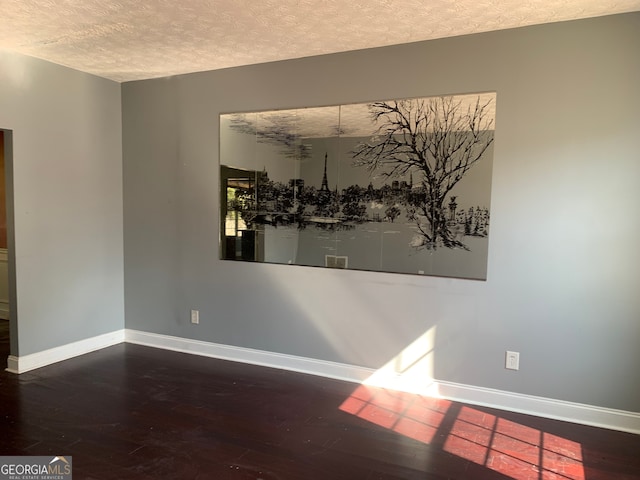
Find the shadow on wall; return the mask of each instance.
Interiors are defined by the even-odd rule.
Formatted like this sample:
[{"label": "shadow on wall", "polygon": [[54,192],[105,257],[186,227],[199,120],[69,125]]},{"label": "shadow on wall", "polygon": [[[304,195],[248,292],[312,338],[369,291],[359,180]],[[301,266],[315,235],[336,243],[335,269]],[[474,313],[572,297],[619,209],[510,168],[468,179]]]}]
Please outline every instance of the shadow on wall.
[{"label": "shadow on wall", "polygon": [[434,382],[436,339],[437,326],[434,325],[400,353],[363,382],[364,385],[388,388],[404,392],[420,394],[437,394],[437,386]]},{"label": "shadow on wall", "polygon": [[[460,302],[450,302],[453,307],[444,303],[452,295],[443,287],[425,286],[423,280],[403,277],[401,282],[397,275],[366,272],[337,272],[332,269],[274,265],[260,265],[260,270],[267,274],[262,278],[254,276],[251,280],[262,285],[258,295],[253,294],[246,300],[261,309],[260,302],[268,302],[281,310],[276,321],[289,330],[289,338],[296,336],[296,342],[288,342],[286,353],[379,370],[379,377],[395,371],[426,369],[430,376],[434,376],[432,355],[425,354],[428,345],[435,345],[435,325],[447,320],[441,339],[446,338],[451,351],[461,349],[456,329],[470,327],[474,313],[472,304],[468,302],[459,307]],[[269,336],[260,337],[261,343],[250,347],[270,351],[280,351],[281,345],[268,345]],[[437,373],[440,380],[452,367]],[[406,351],[401,361],[396,355],[401,349]],[[294,319],[294,323],[285,321],[281,318]],[[252,264],[233,264],[240,265],[257,266]],[[240,305],[243,310],[248,305]],[[414,346],[406,347],[409,342]]]}]

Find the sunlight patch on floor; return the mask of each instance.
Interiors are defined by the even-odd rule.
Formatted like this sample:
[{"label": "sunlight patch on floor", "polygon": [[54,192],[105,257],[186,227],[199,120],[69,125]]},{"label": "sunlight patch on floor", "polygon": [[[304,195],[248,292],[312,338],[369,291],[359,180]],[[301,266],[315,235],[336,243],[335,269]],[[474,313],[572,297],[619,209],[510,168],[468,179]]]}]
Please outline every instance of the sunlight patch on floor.
[{"label": "sunlight patch on floor", "polygon": [[444,450],[518,480],[585,480],[585,476],[580,444],[569,440],[468,407],[462,407],[445,441]]},{"label": "sunlight patch on floor", "polygon": [[367,379],[340,405],[340,410],[407,437],[432,446],[497,472],[514,480],[585,480],[581,445],[570,440],[466,406],[460,406],[440,397],[438,393],[438,382],[434,380],[434,360],[436,329],[434,325],[399,354]]},{"label": "sunlight patch on floor", "polygon": [[585,480],[581,447],[579,443],[466,406],[461,408],[453,420],[447,416],[451,409],[452,401],[364,385],[360,385],[349,398],[342,403],[341,410],[384,428],[426,444],[440,443],[443,450],[502,474],[515,480]]},{"label": "sunlight patch on floor", "polygon": [[340,406],[341,410],[378,425],[424,443],[431,443],[447,411],[451,402],[446,400],[423,397],[409,393],[383,389],[362,385]]}]

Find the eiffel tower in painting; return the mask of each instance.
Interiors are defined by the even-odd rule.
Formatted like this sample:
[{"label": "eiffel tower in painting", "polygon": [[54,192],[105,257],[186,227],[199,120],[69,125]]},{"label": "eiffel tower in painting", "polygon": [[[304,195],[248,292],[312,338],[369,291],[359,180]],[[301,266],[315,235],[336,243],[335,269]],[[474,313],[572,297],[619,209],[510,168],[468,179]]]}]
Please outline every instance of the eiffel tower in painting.
[{"label": "eiffel tower in painting", "polygon": [[324,192],[329,193],[328,181],[327,176],[327,153],[325,153],[324,171],[323,178],[320,190],[320,192]]}]

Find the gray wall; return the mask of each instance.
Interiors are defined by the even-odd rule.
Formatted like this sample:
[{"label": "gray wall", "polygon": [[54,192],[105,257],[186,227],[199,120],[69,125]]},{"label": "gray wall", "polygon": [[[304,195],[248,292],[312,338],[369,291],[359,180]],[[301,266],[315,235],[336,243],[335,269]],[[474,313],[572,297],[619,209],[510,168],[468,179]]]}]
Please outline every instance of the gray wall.
[{"label": "gray wall", "polygon": [[[121,88],[120,84],[29,57],[0,51],[0,128],[11,130],[12,162],[8,167],[13,195],[15,250],[15,288],[12,315],[12,354],[21,356],[124,328],[122,198]],[[16,329],[16,312],[19,318]]]},{"label": "gray wall", "polygon": [[[122,89],[123,105],[125,308],[127,328],[377,368],[393,358],[415,339],[435,326],[434,372],[436,379],[640,412],[640,382],[636,381],[640,355],[640,254],[636,244],[640,234],[640,157],[637,140],[640,129],[640,13],[570,22],[124,84]],[[492,218],[487,282],[218,261],[218,114],[225,112],[341,104],[371,100],[497,90],[497,116],[491,208]],[[521,370],[516,372],[504,370],[504,351],[521,351]],[[200,309],[200,326],[189,324],[190,308]]]}]

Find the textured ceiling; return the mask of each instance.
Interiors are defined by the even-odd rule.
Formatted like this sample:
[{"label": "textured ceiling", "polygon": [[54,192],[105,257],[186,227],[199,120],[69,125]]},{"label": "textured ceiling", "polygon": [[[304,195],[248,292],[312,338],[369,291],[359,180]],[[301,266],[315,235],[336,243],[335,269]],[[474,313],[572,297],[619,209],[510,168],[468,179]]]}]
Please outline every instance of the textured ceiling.
[{"label": "textured ceiling", "polygon": [[280,60],[530,25],[640,10],[640,0],[183,0],[0,0],[0,48],[36,57],[121,82]]}]

